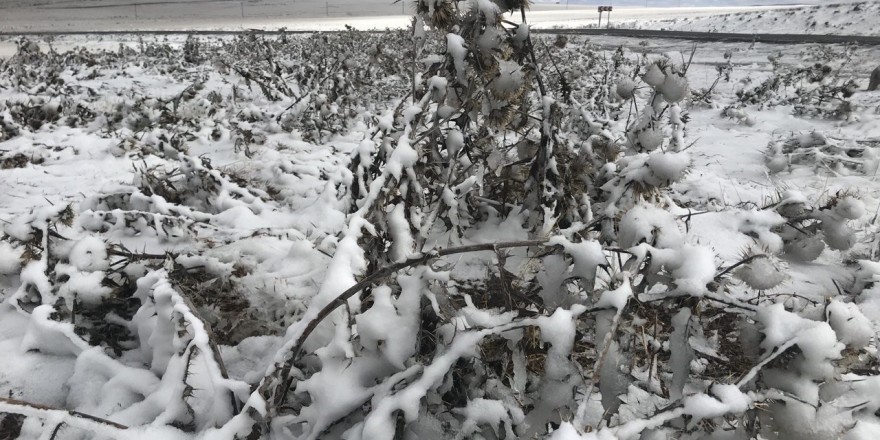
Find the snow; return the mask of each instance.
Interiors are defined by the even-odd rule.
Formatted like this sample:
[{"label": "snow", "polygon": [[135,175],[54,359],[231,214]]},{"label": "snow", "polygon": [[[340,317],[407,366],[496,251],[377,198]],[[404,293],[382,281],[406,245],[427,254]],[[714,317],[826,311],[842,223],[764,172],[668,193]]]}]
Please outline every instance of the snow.
[{"label": "snow", "polygon": [[647,242],[662,248],[671,247],[680,243],[683,238],[678,225],[671,213],[651,205],[638,205],[629,210],[623,217],[620,224],[619,241],[623,247],[633,247],[642,242]]},{"label": "snow", "polygon": [[690,163],[690,156],[686,153],[659,154],[655,152],[648,156],[645,164],[651,175],[644,179],[647,183],[658,184],[678,181],[682,177]]},{"label": "snow", "polygon": [[367,349],[381,352],[385,360],[398,369],[403,370],[407,359],[412,355],[416,348],[416,338],[419,324],[418,307],[422,292],[421,274],[405,278],[402,282],[403,293],[395,300],[391,300],[391,289],[387,286],[380,286],[374,293],[374,303],[372,307],[355,318],[358,334],[362,345]]},{"label": "snow", "polygon": [[22,338],[28,329],[28,318],[6,305],[0,307],[0,349],[6,354],[0,357],[0,390],[4,396],[10,396],[14,398],[24,398],[34,403],[59,407],[65,404],[64,386],[74,372],[75,357],[59,356],[38,352],[31,352],[21,349]]},{"label": "snow", "polygon": [[6,242],[0,242],[0,275],[13,275],[19,273],[21,265],[21,257],[22,251],[14,247],[10,244]]},{"label": "snow", "polygon": [[591,433],[581,434],[574,428],[572,424],[568,422],[563,422],[553,433],[549,438],[549,440],[618,440],[615,436],[607,430],[603,430],[596,433]]},{"label": "snow", "polygon": [[97,305],[101,303],[104,298],[113,291],[101,284],[106,276],[106,272],[100,271],[82,272],[60,265],[56,265],[56,273],[60,275],[69,277],[68,279],[59,290],[58,294],[72,304],[74,300],[81,301],[86,304],[91,305]]},{"label": "snow", "polygon": [[482,424],[488,425],[497,437],[503,431],[506,436],[511,437],[515,436],[512,427],[511,418],[503,403],[499,401],[480,398],[470,400],[465,408],[458,412],[465,417],[465,421],[462,425],[458,438],[466,438],[481,430],[478,426]]},{"label": "snow", "polygon": [[69,259],[70,263],[79,270],[92,272],[105,270],[109,268],[109,261],[107,258],[107,251],[105,243],[100,238],[91,236],[82,239],[76,242],[70,252]]},{"label": "snow", "polygon": [[815,380],[825,379],[831,375],[833,370],[829,362],[840,357],[840,353],[843,347],[833,329],[828,323],[812,321],[798,316],[786,310],[783,304],[775,304],[759,310],[756,316],[757,321],[761,324],[764,337],[761,347],[767,352],[786,345],[795,344],[800,348],[806,361],[802,364],[803,372],[806,376]]},{"label": "snow", "polygon": [[587,241],[576,243],[572,243],[562,236],[551,237],[547,244],[562,246],[566,253],[571,256],[574,261],[573,270],[573,274],[585,280],[594,280],[598,266],[607,264],[606,257],[600,244],[592,241]]},{"label": "snow", "polygon": [[671,271],[675,280],[677,287],[683,292],[693,295],[698,295],[706,291],[706,285],[713,280],[716,272],[716,266],[714,260],[714,254],[709,248],[702,246],[694,246],[686,245],[681,250],[682,255],[678,261],[667,263],[667,268],[675,268]]},{"label": "snow", "polygon": [[551,344],[550,352],[558,356],[565,356],[572,350],[576,328],[573,321],[584,310],[583,306],[569,310],[558,308],[551,316],[539,318],[538,323],[542,331],[541,336],[543,342]]},{"label": "snow", "polygon": [[835,299],[826,307],[826,314],[829,324],[837,335],[839,341],[854,349],[860,349],[866,346],[875,335],[871,321],[863,314],[855,304],[851,303],[845,303]]},{"label": "snow", "polygon": [[629,281],[627,279],[619,288],[612,290],[603,292],[601,296],[594,306],[596,307],[610,307],[618,311],[622,311],[633,294]]},{"label": "snow", "polygon": [[393,261],[404,261],[413,251],[414,241],[409,230],[409,224],[406,218],[405,207],[401,204],[393,207],[389,215],[388,221],[391,232],[393,243],[391,251],[391,257]]},{"label": "snow", "polygon": [[838,203],[833,208],[835,214],[847,220],[856,220],[862,218],[866,213],[866,208],[864,202],[852,196],[848,196],[838,200]]},{"label": "snow", "polygon": [[315,402],[322,410],[317,413],[314,408],[307,408],[297,417],[297,421],[308,421],[310,432],[307,438],[316,439],[331,424],[368,400],[372,394],[361,383],[360,372],[356,369],[339,362],[334,362],[330,359],[324,358],[321,372],[297,384],[297,392],[308,393]]},{"label": "snow", "polygon": [[848,432],[843,438],[843,440],[868,440],[877,437],[880,433],[880,424],[871,421],[861,420],[856,423],[853,429]]},{"label": "snow", "polygon": [[453,320],[457,324],[457,329],[462,330],[473,328],[493,328],[510,323],[516,317],[513,311],[498,313],[498,311],[489,311],[483,310],[475,306],[471,297],[467,294],[464,298],[466,306],[459,311],[459,319]]},{"label": "snow", "polygon": [[67,323],[61,323],[49,318],[53,311],[52,306],[42,305],[34,309],[31,315],[32,319],[28,323],[27,329],[21,339],[21,351],[33,351],[58,356],[65,356],[76,355],[88,348],[88,344],[74,334],[73,324]]},{"label": "snow", "polygon": [[749,408],[751,399],[741,391],[735,385],[726,385],[716,384],[711,387],[711,395],[701,394],[691,396],[685,399],[684,408],[684,413],[688,414],[697,419],[706,419],[715,417],[732,412],[742,412]]},{"label": "snow", "polygon": [[457,82],[463,85],[467,84],[465,68],[465,60],[468,50],[465,45],[465,40],[460,36],[449,32],[446,37],[447,46],[446,50],[448,55],[452,57],[457,75]]}]

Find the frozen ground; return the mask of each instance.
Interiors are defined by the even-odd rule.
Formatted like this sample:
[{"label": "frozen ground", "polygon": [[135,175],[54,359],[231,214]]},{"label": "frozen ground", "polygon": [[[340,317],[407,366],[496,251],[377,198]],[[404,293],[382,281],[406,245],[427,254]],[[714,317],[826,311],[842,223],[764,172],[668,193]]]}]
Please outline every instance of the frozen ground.
[{"label": "frozen ground", "polygon": [[[345,253],[359,245],[348,229],[352,202],[344,197],[355,158],[363,161],[364,140],[395,120],[389,116],[411,86],[405,74],[376,80],[357,77],[375,95],[341,131],[338,111],[318,95],[300,104],[297,98],[308,86],[289,75],[290,94],[272,99],[257,83],[267,80],[209,59],[178,65],[180,53],[162,54],[185,45],[183,37],[58,37],[40,45],[61,51],[65,66],[31,82],[18,79],[22,72],[10,66],[0,81],[1,117],[50,122],[8,131],[0,141],[0,225],[5,233],[0,250],[0,396],[89,414],[137,428],[123,438],[231,438],[238,402],[259,408],[267,403],[251,397],[285,339],[315,304],[353,283],[361,262]],[[855,48],[850,62],[842,62],[843,47],[700,44],[687,73],[691,90],[715,89],[689,98],[686,137],[692,162],[686,177],[671,187],[669,200],[680,242],[708,251],[709,278],[755,249],[770,252],[776,241],[767,224],[781,221],[773,206],[785,195],[813,207],[859,199],[850,225],[855,247],[822,248],[817,258],[799,262],[787,254],[777,258],[792,276],[757,294],[738,283],[725,292],[733,302],[753,297],[797,308],[824,325],[826,303],[848,311],[840,300],[854,283],[856,261],[878,259],[876,212],[880,212],[880,181],[877,176],[880,141],[880,92],[863,92],[871,66],[858,60],[880,59],[880,47]],[[809,66],[816,62],[833,64],[840,78],[854,78],[859,90],[847,100],[849,111],[839,119],[798,115],[794,104],[735,106],[738,92],[755,88],[779,69]],[[328,374],[315,374],[296,393],[312,392],[299,421],[329,439],[342,436],[334,417],[357,412],[375,394],[392,393],[392,385],[363,384],[349,373],[348,354],[332,343],[317,351]],[[374,306],[352,320],[367,348],[382,353],[383,369],[397,371],[399,382],[421,384],[409,357],[383,345],[408,338],[403,304],[377,286]],[[681,67],[693,48],[687,41],[573,38],[558,58],[564,71],[576,76],[591,68],[579,58],[591,46],[599,55],[591,61],[607,63],[621,44],[624,56],[634,62],[665,58]],[[89,314],[86,318],[116,324],[94,329],[48,314],[51,305],[28,308],[39,299],[72,297],[90,307],[131,291],[141,300],[130,316]],[[814,147],[813,133],[846,146],[869,145],[856,156],[803,162],[793,153],[789,166],[770,172],[765,154],[770,144],[794,138]],[[834,329],[873,375],[880,307],[875,299]],[[27,409],[34,416],[21,426],[22,438],[48,438],[57,425],[69,436],[93,432],[122,439],[120,430],[56,412]],[[508,219],[491,217],[465,237],[440,237],[435,245],[523,239],[523,220],[511,210]],[[452,416],[485,427],[519,423],[515,413],[494,417],[496,400],[468,397]],[[142,27],[178,28],[187,22],[175,19],[87,21],[71,21],[71,29]],[[623,388],[628,408],[613,423],[649,414],[668,401],[635,404],[645,391]],[[531,15],[542,25],[584,23],[591,12],[548,11]],[[479,302],[455,317],[466,326],[485,327],[501,318],[483,311]],[[571,318],[562,309],[550,319],[536,321],[554,350],[568,327],[548,324]],[[699,373],[742,353],[718,353],[701,344],[705,358],[694,358],[692,368]],[[763,343],[796,344],[799,326],[787,322]],[[798,376],[796,385],[780,385],[796,404],[818,384]],[[469,278],[485,269],[466,259],[448,261],[455,277]],[[293,116],[317,111],[325,127],[300,126],[301,120],[281,118],[290,109]],[[401,25],[405,18],[359,18],[364,27]],[[645,336],[646,324],[636,319],[644,342],[666,357],[669,346]],[[75,47],[83,44],[87,50],[106,49],[102,64],[92,64]],[[840,425],[860,427],[868,439],[879,431],[854,415]],[[222,341],[215,349],[198,327],[209,320]],[[141,338],[114,342],[105,334],[124,327]],[[244,26],[297,26],[294,21],[260,19]],[[17,29],[39,29],[47,23],[17,18]],[[869,402],[841,401],[838,406],[876,408],[877,394]],[[228,372],[222,382],[210,355],[215,350]],[[110,285],[103,278],[139,278],[137,285]],[[176,405],[180,394],[214,407]],[[56,87],[64,91],[43,102],[31,101]],[[227,24],[204,21],[206,28],[242,26],[231,18]],[[106,264],[126,259],[124,275]],[[717,82],[718,68],[727,66],[731,77]],[[278,64],[278,69],[297,67],[296,57]],[[223,295],[226,291],[246,299],[244,306]],[[48,257],[50,241],[60,256],[55,262]],[[334,28],[340,20],[310,23]],[[554,76],[549,60],[544,60],[545,75]],[[339,79],[339,95],[352,85]],[[696,389],[682,389],[718,403]],[[342,318],[334,323],[340,330],[350,323]],[[802,352],[816,347],[801,339]],[[735,404],[723,399],[722,414]],[[658,12],[633,10],[630,17]],[[55,265],[50,287],[47,265]],[[776,309],[765,320],[785,314]]]}]

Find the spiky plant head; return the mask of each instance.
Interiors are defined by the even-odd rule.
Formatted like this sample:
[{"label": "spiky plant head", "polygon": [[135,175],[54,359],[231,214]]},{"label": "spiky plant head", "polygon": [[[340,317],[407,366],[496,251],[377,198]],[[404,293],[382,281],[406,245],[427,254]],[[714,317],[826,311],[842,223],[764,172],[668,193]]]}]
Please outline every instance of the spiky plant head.
[{"label": "spiky plant head", "polygon": [[436,29],[446,31],[451,29],[456,23],[457,8],[453,2],[448,0],[442,0],[438,1],[432,0],[419,0],[415,2],[415,9],[416,13],[424,18],[426,24]]},{"label": "spiky plant head", "polygon": [[784,282],[789,279],[785,263],[771,254],[762,253],[747,256],[740,261],[744,263],[734,272],[734,276],[751,289],[760,292],[776,289]]},{"label": "spiky plant head", "polygon": [[531,4],[531,0],[492,0],[499,8],[503,13],[514,11],[518,11],[522,9],[530,9]]}]

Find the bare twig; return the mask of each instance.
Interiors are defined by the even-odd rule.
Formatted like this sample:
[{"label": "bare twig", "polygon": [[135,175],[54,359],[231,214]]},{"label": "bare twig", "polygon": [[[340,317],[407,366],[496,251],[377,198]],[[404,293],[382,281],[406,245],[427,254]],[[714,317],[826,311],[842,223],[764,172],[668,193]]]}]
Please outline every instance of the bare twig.
[{"label": "bare twig", "polygon": [[0,398],[0,412],[6,412],[31,416],[46,418],[52,415],[51,413],[60,414],[62,419],[78,419],[107,426],[118,429],[128,429],[127,426],[102,418],[88,414],[72,410],[66,410],[9,398]]}]

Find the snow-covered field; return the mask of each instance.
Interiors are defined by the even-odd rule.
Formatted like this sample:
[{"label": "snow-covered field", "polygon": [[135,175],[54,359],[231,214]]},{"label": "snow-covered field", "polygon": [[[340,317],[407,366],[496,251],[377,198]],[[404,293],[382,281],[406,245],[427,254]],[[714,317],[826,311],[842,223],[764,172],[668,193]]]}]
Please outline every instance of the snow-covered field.
[{"label": "snow-covered field", "polygon": [[536,36],[532,41],[525,27],[496,22],[489,2],[477,2],[483,15],[457,17],[462,36],[435,32],[345,33],[268,37],[58,37],[38,43],[9,40],[16,47],[0,64],[0,438],[229,439],[237,438],[360,439],[532,438],[609,440],[658,439],[880,439],[880,341],[880,244],[877,219],[880,206],[880,91],[863,91],[880,47],[701,44],[680,41]]},{"label": "snow-covered field", "polygon": [[765,33],[867,35],[880,35],[880,18],[880,1],[856,1],[850,2],[830,1],[816,6],[808,6],[776,11],[754,11],[699,17],[684,17],[672,19],[652,20],[628,24],[638,28],[704,32]]}]

